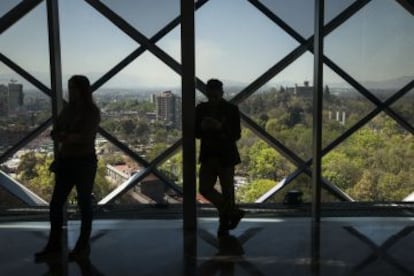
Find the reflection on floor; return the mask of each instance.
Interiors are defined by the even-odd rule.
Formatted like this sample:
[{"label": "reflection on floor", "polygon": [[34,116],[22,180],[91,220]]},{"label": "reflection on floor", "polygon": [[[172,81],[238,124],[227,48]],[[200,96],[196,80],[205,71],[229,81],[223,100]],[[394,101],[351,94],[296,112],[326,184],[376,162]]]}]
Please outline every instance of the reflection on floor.
[{"label": "reflection on floor", "polygon": [[[323,218],[319,232],[311,231],[310,218],[256,219],[252,218],[244,219],[236,230],[228,237],[217,239],[216,234],[217,220],[213,218],[200,218],[196,235],[183,235],[181,219],[137,220],[95,220],[92,241],[92,252],[90,258],[76,262],[68,262],[65,254],[62,259],[36,264],[33,259],[33,254],[45,244],[49,227],[47,222],[0,222],[0,240],[2,247],[0,254],[0,275],[414,275],[414,219],[404,218],[346,217],[348,218]],[[67,242],[69,249],[73,247],[79,231],[79,221],[70,221],[67,230]],[[320,236],[319,243],[311,243],[318,240],[312,234]]]}]

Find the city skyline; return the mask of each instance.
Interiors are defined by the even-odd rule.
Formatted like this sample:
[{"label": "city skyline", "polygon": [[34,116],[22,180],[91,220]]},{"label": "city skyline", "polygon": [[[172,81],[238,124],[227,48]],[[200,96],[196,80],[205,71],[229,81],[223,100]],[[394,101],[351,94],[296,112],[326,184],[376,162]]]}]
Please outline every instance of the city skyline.
[{"label": "city skyline", "polygon": [[[225,1],[217,1],[211,0],[196,13],[196,29],[197,75],[204,81],[211,77],[219,77],[229,83],[238,83],[246,85],[255,79],[295,48],[300,45],[246,1],[239,0]],[[359,81],[381,81],[414,76],[414,57],[410,54],[414,44],[414,22],[411,15],[395,1],[379,0],[370,3],[325,39],[325,54]],[[60,1],[61,42],[62,48],[62,65],[65,88],[67,79],[71,74],[83,73],[89,76],[93,82],[115,65],[119,61],[139,46],[85,2],[77,1]],[[0,44],[3,53],[49,86],[48,67],[47,32],[44,2],[26,16],[1,35]],[[179,87],[181,81],[178,75],[147,51],[107,83],[103,88],[122,87]],[[179,13],[179,1],[134,1],[126,4],[108,1],[102,1],[126,19],[132,25],[149,37]],[[283,1],[267,1],[262,1],[270,10],[278,11],[278,15],[306,38],[312,34],[312,12],[303,14],[309,16],[294,16],[300,6],[312,11],[313,1],[291,1],[289,5],[282,5]],[[313,74],[313,56],[309,52],[303,55],[273,79],[270,83],[301,83],[305,80],[312,82]],[[156,44],[179,62],[180,58],[180,35],[179,26]],[[336,1],[326,1],[327,21],[336,15],[353,1]],[[327,83],[345,83],[342,79],[325,67],[325,78]],[[14,74],[3,63],[0,67],[0,82]],[[2,13],[13,6],[9,0],[0,5]],[[136,10],[146,10],[136,17]],[[82,68],[83,72],[79,72],[78,68]]]}]

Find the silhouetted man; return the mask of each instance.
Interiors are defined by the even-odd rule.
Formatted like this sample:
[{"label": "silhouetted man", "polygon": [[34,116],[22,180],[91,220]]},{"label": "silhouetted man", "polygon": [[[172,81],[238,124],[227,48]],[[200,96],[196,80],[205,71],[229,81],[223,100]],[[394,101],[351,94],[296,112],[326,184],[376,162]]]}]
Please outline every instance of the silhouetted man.
[{"label": "silhouetted man", "polygon": [[[234,168],[236,164],[240,163],[240,158],[237,147],[236,142],[241,137],[240,118],[238,107],[230,103],[223,99],[223,86],[222,82],[216,79],[210,79],[207,83],[206,95],[209,102],[201,103],[196,107],[196,137],[201,139],[201,145],[199,159],[201,165],[199,173],[199,187],[200,193],[218,209],[219,215],[219,222],[218,235],[228,235],[230,230],[235,228],[243,217],[245,212],[235,206],[234,189]],[[220,181],[221,194],[214,187],[218,177]]]}]

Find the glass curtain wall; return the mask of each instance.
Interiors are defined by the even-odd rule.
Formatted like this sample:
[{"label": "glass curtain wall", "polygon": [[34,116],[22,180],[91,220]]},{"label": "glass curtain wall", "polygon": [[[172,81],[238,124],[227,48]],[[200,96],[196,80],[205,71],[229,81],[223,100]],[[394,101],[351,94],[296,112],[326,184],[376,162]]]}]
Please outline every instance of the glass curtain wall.
[{"label": "glass curtain wall", "polygon": [[[182,97],[181,78],[180,1],[148,0],[133,1],[91,0],[59,1],[59,23],[64,99],[67,99],[67,79],[74,74],[85,74],[91,79],[95,100],[103,114],[96,145],[99,163],[94,194],[98,205],[107,206],[169,205],[182,203],[182,164],[181,101]],[[235,184],[237,199],[242,204],[282,203],[286,193],[291,190],[302,190],[304,202],[311,202],[311,176],[313,112],[313,61],[314,1],[304,0],[285,1],[281,0],[197,0],[195,13],[196,51],[197,103],[204,101],[205,82],[212,77],[223,80],[226,99],[238,105],[242,120],[242,137],[238,143],[242,161],[236,168]],[[414,46],[414,9],[410,1],[399,0],[353,1],[325,0],[323,117],[322,202],[349,201],[412,201],[414,189],[414,137],[414,58],[411,53]],[[0,208],[47,206],[53,185],[53,176],[47,169],[53,158],[53,144],[49,136],[52,119],[48,32],[46,2],[39,0],[29,4],[24,1],[1,1],[0,8],[4,24],[0,38]],[[197,202],[205,204],[206,200],[197,194]],[[69,203],[76,204],[74,193]]]}]

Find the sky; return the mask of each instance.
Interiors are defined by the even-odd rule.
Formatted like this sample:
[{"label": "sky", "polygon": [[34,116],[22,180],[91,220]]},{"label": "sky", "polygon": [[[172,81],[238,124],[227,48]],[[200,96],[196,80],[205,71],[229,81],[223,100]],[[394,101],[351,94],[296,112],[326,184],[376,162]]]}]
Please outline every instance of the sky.
[{"label": "sky", "polygon": [[[266,17],[246,0],[211,0],[196,12],[196,75],[204,81],[213,77],[223,79],[225,83],[246,85],[254,80],[299,45],[296,41]],[[414,17],[393,0],[373,0],[353,17],[325,38],[325,54],[342,68],[359,81],[380,81],[407,76],[414,76]],[[86,74],[93,82],[139,46],[138,44],[82,0],[60,0],[59,5],[61,30],[62,68],[65,82],[71,74]],[[0,36],[0,51],[50,87],[48,56],[46,10],[45,1]],[[179,0],[143,0],[137,1],[101,0],[149,38],[171,20],[179,14]],[[180,77],[160,60],[147,51],[107,83],[104,87],[167,87],[180,85]],[[264,4],[306,38],[313,34],[313,0],[261,0]],[[269,82],[283,84],[301,83],[306,80],[312,83],[313,55],[307,52]],[[180,31],[178,26],[156,44],[180,63]],[[352,0],[326,0],[326,20],[328,21],[353,2]],[[325,67],[325,81],[331,85],[345,82],[329,69]],[[0,14],[1,16],[20,1],[14,0],[0,0]],[[15,74],[3,64],[0,64],[0,84]]]}]

